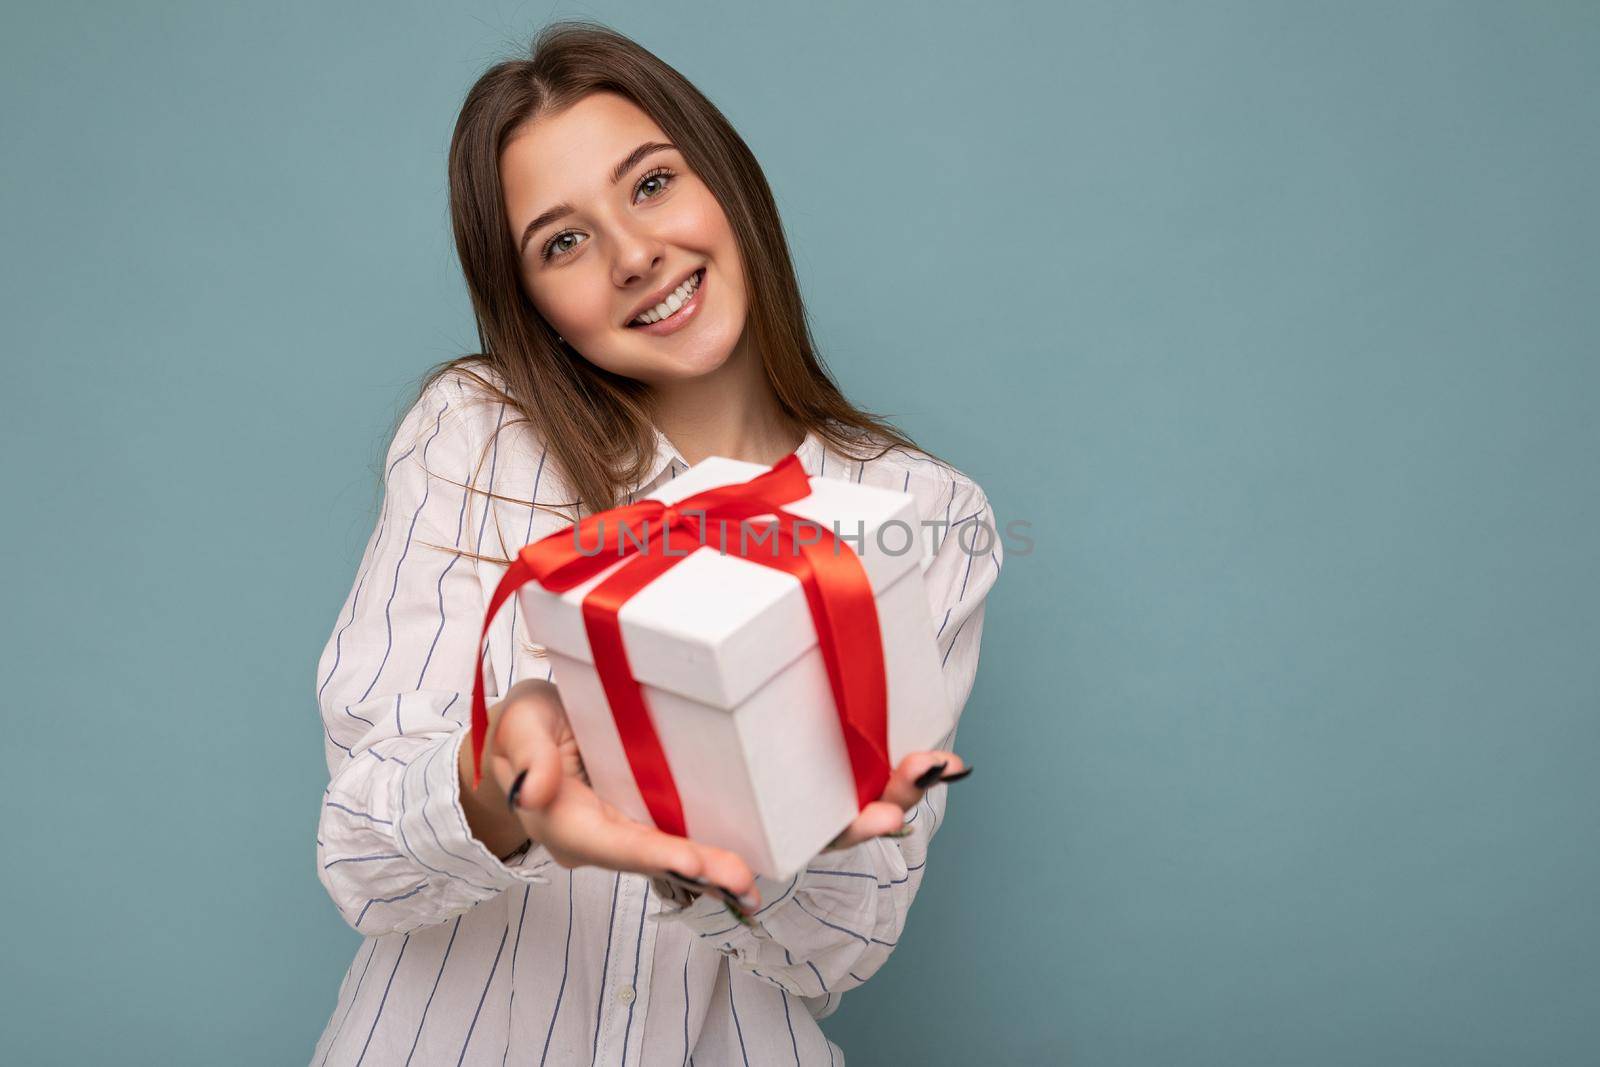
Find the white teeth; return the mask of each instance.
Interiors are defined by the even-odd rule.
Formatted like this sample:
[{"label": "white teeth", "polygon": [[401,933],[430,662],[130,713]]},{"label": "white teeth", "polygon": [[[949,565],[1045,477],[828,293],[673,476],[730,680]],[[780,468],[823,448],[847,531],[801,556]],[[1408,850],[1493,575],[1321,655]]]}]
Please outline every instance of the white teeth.
[{"label": "white teeth", "polygon": [[699,286],[699,274],[697,270],[688,280],[676,289],[661,303],[633,320],[634,324],[650,324],[661,320],[677,312],[688,300]]}]

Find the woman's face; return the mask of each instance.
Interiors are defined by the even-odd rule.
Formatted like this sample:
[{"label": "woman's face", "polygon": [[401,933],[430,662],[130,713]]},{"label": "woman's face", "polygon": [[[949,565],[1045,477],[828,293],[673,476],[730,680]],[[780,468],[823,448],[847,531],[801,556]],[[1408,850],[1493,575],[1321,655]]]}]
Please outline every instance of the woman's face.
[{"label": "woman's face", "polygon": [[[717,200],[655,123],[632,102],[611,92],[593,93],[559,114],[547,115],[518,129],[507,143],[500,161],[506,213],[520,257],[523,285],[534,306],[566,341],[589,361],[609,371],[653,385],[697,377],[721,367],[743,336],[747,308],[742,263],[734,235]],[[692,275],[699,286],[677,313],[648,328],[632,324],[643,309],[654,308]]]}]

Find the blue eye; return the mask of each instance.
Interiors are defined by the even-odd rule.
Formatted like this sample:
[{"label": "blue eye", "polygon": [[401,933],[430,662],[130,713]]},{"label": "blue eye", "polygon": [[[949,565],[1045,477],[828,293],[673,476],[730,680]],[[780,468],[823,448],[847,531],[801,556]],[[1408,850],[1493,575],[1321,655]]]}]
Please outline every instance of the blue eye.
[{"label": "blue eye", "polygon": [[[675,178],[675,172],[665,167],[660,167],[643,176],[635,188],[635,195],[649,183],[655,182],[659,191],[647,195],[647,199],[656,198],[671,184],[671,180]],[[579,236],[578,232],[569,230],[557,234],[546,243],[541,252],[541,260],[548,261],[553,258],[559,258],[567,254],[576,246],[576,242],[556,251],[557,244],[566,238]]]}]

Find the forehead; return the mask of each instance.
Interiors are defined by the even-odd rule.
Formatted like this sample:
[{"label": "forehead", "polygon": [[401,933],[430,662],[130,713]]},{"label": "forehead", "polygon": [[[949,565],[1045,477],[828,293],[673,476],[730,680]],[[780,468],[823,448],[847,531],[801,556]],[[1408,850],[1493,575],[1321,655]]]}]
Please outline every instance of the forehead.
[{"label": "forehead", "polygon": [[641,142],[669,140],[654,121],[630,100],[608,91],[588,95],[563,111],[542,116],[515,129],[501,154],[501,169],[508,207],[527,216],[559,201],[577,201],[601,194],[610,187],[608,170]]}]

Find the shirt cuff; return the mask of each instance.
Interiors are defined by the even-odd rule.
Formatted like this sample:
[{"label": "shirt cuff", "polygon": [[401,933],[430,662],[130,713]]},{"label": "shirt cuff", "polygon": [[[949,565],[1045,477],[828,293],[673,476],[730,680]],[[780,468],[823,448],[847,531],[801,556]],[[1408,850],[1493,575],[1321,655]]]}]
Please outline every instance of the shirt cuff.
[{"label": "shirt cuff", "polygon": [[469,829],[461,802],[459,769],[460,747],[466,740],[468,728],[464,726],[441,739],[431,750],[413,759],[398,778],[394,805],[396,834],[401,849],[422,866],[473,888],[485,898],[519,884],[548,884],[549,879],[541,873],[553,860],[542,846],[532,845],[503,859],[495,856]]}]

